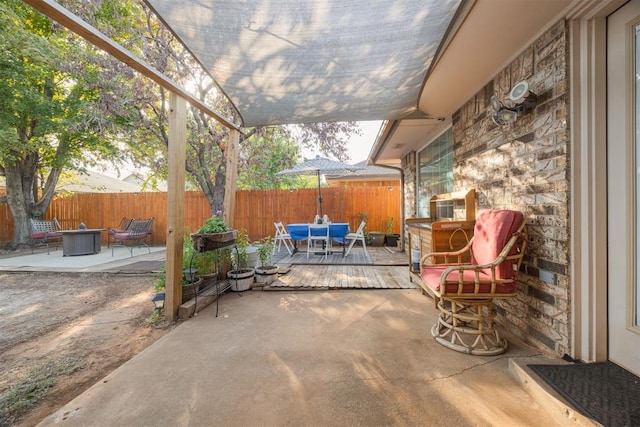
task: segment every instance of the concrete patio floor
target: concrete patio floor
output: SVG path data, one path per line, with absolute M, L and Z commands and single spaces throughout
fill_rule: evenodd
M 273 426 L 292 425 L 307 426 L 344 425 L 384 426 L 493 425 L 497 426 L 596 425 L 574 411 L 526 368 L 526 363 L 564 363 L 558 359 L 550 359 L 506 334 L 511 346 L 504 355 L 489 357 L 469 356 L 446 349 L 433 340 L 429 331 L 438 316 L 433 301 L 416 289 L 378 289 L 300 290 L 285 288 L 277 291 L 253 291 L 224 294 L 220 301 L 218 318 L 213 306 L 204 309 L 44 420 L 40 425 L 99 426 L 111 425 L 198 426 Z M 61 251 L 16 254 L 0 257 L 0 271 L 127 272 L 132 264 L 164 261 L 165 247 L 135 249 L 131 258 L 127 249 L 117 248 L 114 257 L 105 247 L 99 255 L 63 257 Z M 406 267 L 386 267 L 403 273 Z
M 225 295 L 221 301 L 219 318 L 210 307 L 181 325 L 43 421 L 40 425 L 97 426 L 111 425 L 198 426 L 272 426 L 381 425 L 430 426 L 504 425 L 515 426 L 565 425 L 570 421 L 561 411 L 549 412 L 510 375 L 510 360 L 545 362 L 545 357 L 513 341 L 506 355 L 490 357 L 469 356 L 450 351 L 436 343 L 428 331 L 437 317 L 431 301 L 417 290 L 341 290 L 315 292 L 304 291 L 250 292 Z
M 117 247 L 113 250 L 105 245 L 98 254 L 77 256 L 63 256 L 61 248 L 55 250 L 51 247 L 49 255 L 44 248 L 37 248 L 32 255 L 31 249 L 0 255 L 0 271 L 38 271 L 87 273 L 88 272 L 118 272 L 120 268 L 127 267 L 137 262 L 144 261 L 164 261 L 166 257 L 166 248 L 162 246 L 153 246 L 148 249 L 144 247 L 133 249 L 131 254 L 127 248 Z

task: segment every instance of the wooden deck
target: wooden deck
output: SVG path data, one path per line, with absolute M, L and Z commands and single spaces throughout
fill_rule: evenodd
M 347 289 L 416 289 L 420 287 L 410 281 L 407 267 L 395 266 L 349 265 L 292 265 L 285 274 L 280 274 L 278 280 L 262 290 L 289 290 L 293 289 L 316 290 Z
M 282 271 L 277 281 L 262 289 L 267 290 L 301 289 L 312 290 L 347 289 L 415 289 L 420 287 L 409 280 L 407 253 L 399 252 L 394 248 L 384 247 L 376 247 L 368 248 L 369 256 L 365 255 L 364 250 L 360 247 L 354 247 L 348 257 L 343 257 L 341 252 L 332 254 L 325 258 L 320 255 L 311 255 L 307 259 L 305 246 L 300 251 L 291 256 L 285 251 L 274 258 Z
M 334 253 L 327 256 L 311 254 L 307 259 L 306 246 L 301 246 L 299 251 L 290 256 L 287 251 L 283 248 L 273 256 L 273 262 L 277 264 L 292 265 L 368 265 L 391 266 L 408 266 L 408 258 L 406 252 L 398 252 L 397 248 L 385 247 L 367 247 L 368 255 L 365 253 L 363 248 L 359 246 L 354 246 L 348 256 L 343 257 L 341 246 L 334 246 Z

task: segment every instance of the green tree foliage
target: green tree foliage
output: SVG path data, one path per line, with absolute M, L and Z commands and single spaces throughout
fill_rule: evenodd
M 346 146 L 349 135 L 361 133 L 355 122 L 339 123 L 316 123 L 299 125 L 258 127 L 246 129 L 240 141 L 238 189 L 253 189 L 288 188 L 300 179 L 275 176 L 278 171 L 292 167 L 298 160 L 301 148 L 312 148 L 342 160 L 348 160 Z M 156 18 L 150 10 L 146 9 L 146 27 L 140 29 L 139 39 L 147 41 L 141 52 L 145 60 L 226 116 L 239 123 L 239 117 L 233 106 L 210 77 L 175 38 Z M 189 105 L 187 115 L 188 126 L 186 168 L 188 179 L 199 187 L 208 199 L 212 216 L 223 209 L 226 168 L 228 131 L 212 118 Z M 144 95 L 137 100 L 141 125 L 131 139 L 130 153 L 137 166 L 150 168 L 160 180 L 167 175 L 166 154 L 168 143 L 167 116 L 168 93 L 143 77 L 136 80 L 136 93 Z
M 0 4 L 0 172 L 6 179 L 8 203 L 14 220 L 14 239 L 9 246 L 14 247 L 29 240 L 28 218 L 40 218 L 47 210 L 62 170 L 82 169 L 104 159 L 115 166 L 125 155 L 138 166 L 150 168 L 160 180 L 167 176 L 166 154 L 168 143 L 168 92 L 62 27 L 36 12 L 19 0 L 3 0 Z M 239 122 L 238 114 L 210 77 L 144 4 L 137 0 L 102 1 L 96 0 L 65 0 L 61 4 L 186 88 L 230 119 Z M 301 149 L 310 149 L 346 161 L 346 139 L 359 131 L 356 123 L 319 123 L 247 129 L 240 140 L 239 188 L 288 188 L 294 179 L 275 176 L 279 170 L 291 167 L 298 161 Z M 222 210 L 229 136 L 227 129 L 197 109 L 188 108 L 188 149 L 185 167 L 190 181 L 199 187 L 208 198 L 212 214 Z
M 0 5 L 0 175 L 5 175 L 7 191 L 6 201 L 11 209 L 14 222 L 14 238 L 9 247 L 28 242 L 28 218 L 39 218 L 45 213 L 54 194 L 55 186 L 62 171 L 69 168 L 77 168 L 97 157 L 117 158 L 119 154 L 115 141 L 120 130 L 129 124 L 132 111 L 128 105 L 123 83 L 131 78 L 132 72 L 102 52 L 98 52 L 89 45 L 18 0 L 4 0 Z M 95 9 L 104 12 L 105 19 L 115 19 L 113 12 L 109 12 L 110 2 L 104 2 L 107 6 Z M 91 4 L 78 1 L 74 5 L 96 7 Z M 115 21 L 114 26 L 120 25 L 122 21 Z

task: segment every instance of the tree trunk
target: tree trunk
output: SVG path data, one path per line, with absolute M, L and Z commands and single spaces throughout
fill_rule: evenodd
M 54 195 L 54 190 L 61 172 L 59 169 L 50 169 L 41 199 L 36 202 L 36 196 L 37 187 L 36 183 L 37 175 L 38 156 L 35 152 L 26 156 L 20 161 L 5 167 L 7 198 L 7 203 L 12 213 L 14 233 L 12 241 L 8 244 L 8 249 L 12 250 L 30 244 L 30 231 L 29 218 L 41 219 L 48 208 Z
M 211 196 L 209 199 L 210 208 L 212 216 L 221 216 L 224 207 L 225 185 L 225 174 L 221 170 L 221 168 L 217 168 L 215 174 L 215 185 Z
M 30 232 L 29 221 L 29 208 L 23 195 L 22 181 L 20 176 L 19 169 L 15 167 L 5 167 L 6 180 L 7 202 L 11 212 L 13 220 L 13 228 L 14 232 L 12 241 L 8 244 L 8 249 L 13 250 L 19 246 L 28 244 Z

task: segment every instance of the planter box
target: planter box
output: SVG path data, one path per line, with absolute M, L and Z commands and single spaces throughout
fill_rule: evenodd
M 397 234 L 388 234 L 386 235 L 385 236 L 385 246 L 396 247 L 397 247 L 398 241 L 401 235 Z
M 235 245 L 235 241 L 238 234 L 237 229 L 223 233 L 201 234 L 191 234 L 191 238 L 196 251 L 202 252 L 219 249 Z
M 194 298 L 197 294 L 204 279 L 199 278 L 195 283 L 182 285 L 182 304 Z

